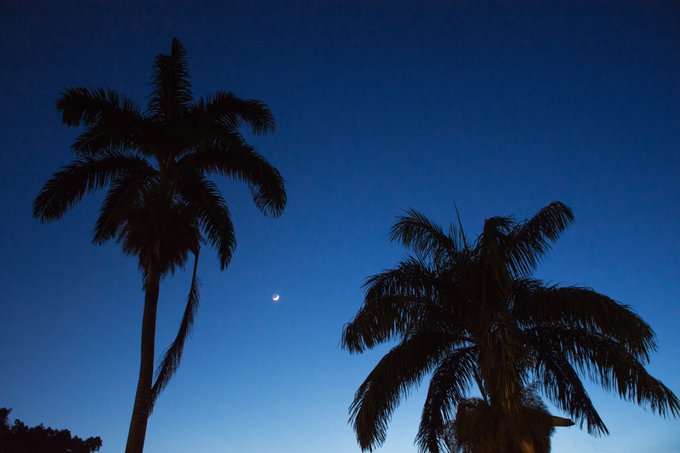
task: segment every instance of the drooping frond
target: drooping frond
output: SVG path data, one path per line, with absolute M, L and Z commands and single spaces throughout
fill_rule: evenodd
M 194 262 L 191 285 L 185 310 L 183 316 L 176 338 L 164 354 L 156 371 L 155 381 L 152 388 L 152 398 L 150 410 L 152 410 L 159 395 L 167 385 L 179 366 L 186 341 L 190 335 L 196 313 L 198 309 L 200 300 L 199 293 L 199 283 L 197 275 L 198 258 L 199 254 L 197 249 L 194 253 Z
M 533 350 L 537 352 L 537 358 L 534 371 L 539 385 L 544 395 L 550 399 L 558 408 L 570 414 L 582 428 L 584 422 L 590 434 L 608 434 L 608 430 L 593 404 L 577 372 L 562 353 L 560 349 L 554 347 L 546 342 L 544 338 L 536 337 L 531 340 Z
M 214 140 L 210 143 L 204 145 L 200 151 L 188 154 L 181 158 L 178 164 L 181 172 L 186 168 L 209 174 L 219 174 L 246 182 L 250 186 L 256 206 L 264 213 L 275 217 L 281 215 L 285 207 L 287 199 L 284 181 L 277 169 L 252 148 L 244 143 L 230 143 L 219 140 Z
M 435 224 L 424 215 L 414 210 L 408 210 L 405 216 L 401 216 L 393 226 L 390 231 L 389 238 L 393 241 L 399 241 L 405 246 L 410 248 L 418 254 L 424 257 L 433 259 L 436 262 L 443 260 L 453 260 L 457 254 L 461 246 L 456 241 L 456 236 L 448 235 L 444 232 L 440 226 Z
M 151 85 L 153 90 L 149 100 L 149 110 L 154 117 L 168 121 L 174 121 L 187 112 L 193 102 L 193 96 L 191 91 L 190 74 L 187 59 L 187 53 L 178 38 L 173 38 L 170 55 L 158 54 L 154 63 L 154 72 Z
M 616 392 L 621 399 L 632 401 L 639 405 L 647 405 L 655 412 L 664 417 L 680 415 L 680 403 L 671 390 L 648 373 L 635 355 L 631 354 L 625 346 L 607 336 L 584 329 L 576 328 L 574 329 L 554 329 L 550 334 L 544 331 L 549 329 L 537 330 L 536 335 L 545 342 L 552 343 L 559 342 L 564 356 L 583 373 L 587 375 L 605 389 Z
M 529 220 L 515 225 L 509 235 L 506 251 L 508 263 L 516 275 L 527 276 L 534 270 L 540 258 L 550 250 L 551 243 L 557 240 L 559 236 L 574 219 L 572 212 L 567 206 L 560 202 L 554 202 L 543 208 Z
M 439 453 L 445 444 L 444 433 L 447 421 L 451 419 L 458 404 L 466 395 L 474 379 L 476 364 L 476 356 L 474 347 L 463 347 L 447 353 L 443 360 L 439 363 L 432 375 L 416 439 L 420 452 Z
M 261 101 L 252 99 L 245 100 L 240 98 L 229 92 L 220 91 L 210 96 L 206 101 L 202 99 L 197 102 L 194 108 L 197 114 L 204 116 L 210 121 L 214 120 L 232 130 L 237 130 L 244 124 L 249 126 L 254 134 L 265 134 L 269 132 L 273 132 L 275 128 L 275 120 L 268 106 Z
M 98 126 L 104 124 L 119 124 L 125 122 L 134 124 L 142 119 L 141 113 L 132 100 L 112 90 L 100 89 L 78 88 L 64 90 L 57 101 L 57 109 L 62 115 L 63 122 L 69 126 L 78 126 L 82 125 L 87 127 Z
M 133 209 L 137 209 L 147 193 L 153 187 L 158 185 L 158 179 L 155 171 L 150 167 L 140 167 L 133 172 L 129 172 L 112 183 L 100 209 L 100 214 L 95 225 L 93 243 L 100 244 L 114 238 L 130 216 Z
M 43 187 L 41 191 L 34 201 L 33 215 L 42 222 L 58 219 L 83 197 L 86 193 L 94 191 L 109 184 L 121 175 L 143 171 L 148 171 L 149 165 L 144 159 L 130 156 L 115 152 L 108 152 L 95 158 L 89 157 L 81 157 L 54 174 Z
M 208 114 L 196 106 L 190 112 L 186 119 L 188 128 L 190 132 L 189 136 L 192 146 L 187 148 L 178 154 L 178 159 L 186 155 L 196 151 L 215 150 L 225 150 L 234 147 L 247 146 L 247 142 L 243 135 L 238 129 L 234 129 L 226 125 L 217 118 Z
M 572 287 L 544 286 L 540 281 L 523 279 L 516 282 L 512 311 L 519 321 L 527 326 L 548 326 L 552 325 L 582 328 L 585 332 L 597 333 L 616 340 L 639 360 L 648 361 L 650 352 L 656 349 L 654 333 L 650 326 L 628 307 L 588 288 Z
M 356 392 L 354 401 L 350 407 L 350 421 L 353 425 L 362 451 L 372 451 L 384 442 L 388 423 L 392 413 L 401 400 L 408 394 L 409 390 L 418 384 L 423 376 L 435 366 L 447 347 L 447 338 L 441 335 L 423 332 L 404 340 L 383 357 Z
M 198 223 L 201 229 L 205 232 L 207 241 L 217 250 L 221 268 L 225 269 L 230 260 L 236 245 L 233 223 L 226 203 L 215 184 L 208 180 L 197 172 L 185 172 L 178 181 L 178 190 L 181 195 L 192 208 L 196 210 Z
M 372 299 L 376 299 L 386 296 L 413 296 L 430 298 L 434 297 L 438 275 L 436 270 L 425 262 L 419 259 L 412 257 L 408 257 L 401 261 L 395 269 L 387 270 L 381 273 L 371 277 L 364 283 L 367 298 Z
M 409 327 L 418 323 L 418 319 L 422 317 L 426 309 L 427 301 L 421 298 L 394 296 L 387 296 L 381 299 L 381 303 L 371 307 L 363 307 L 352 322 L 345 325 L 342 336 L 341 346 L 352 353 L 359 353 L 371 348 L 378 344 L 400 336 L 405 332 L 410 331 Z
M 369 278 L 365 285 L 366 293 L 364 304 L 353 320 L 344 327 L 341 341 L 342 347 L 353 353 L 362 352 L 378 344 L 400 336 L 404 333 L 413 331 L 424 317 L 428 310 L 434 309 L 432 302 L 433 294 L 434 275 L 430 274 L 424 264 L 416 260 L 406 260 L 396 268 Z

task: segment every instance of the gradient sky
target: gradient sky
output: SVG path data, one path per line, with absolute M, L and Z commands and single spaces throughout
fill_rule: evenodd
M 680 4 L 676 1 L 481 2 L 477 1 L 328 1 L 162 2 L 1 0 L 0 14 L 0 133 L 2 221 L 0 225 L 0 404 L 26 423 L 66 428 L 81 436 L 102 436 L 104 453 L 123 451 L 137 377 L 143 294 L 135 259 L 124 256 L 115 243 L 96 248 L 89 241 L 102 194 L 90 195 L 61 221 L 42 226 L 30 216 L 32 201 L 49 176 L 73 157 L 68 147 L 78 131 L 62 125 L 54 103 L 61 89 L 78 86 L 117 88 L 144 106 L 154 55 L 168 52 L 173 35 L 182 40 L 188 52 L 196 96 L 223 89 L 268 103 L 277 118 L 277 133 L 253 139 L 255 145 L 286 177 L 289 203 L 281 219 L 264 218 L 256 209 L 245 185 L 219 179 L 235 221 L 238 247 L 230 267 L 221 273 L 213 252 L 201 254 L 202 305 L 180 369 L 160 399 L 148 426 L 146 453 L 240 453 L 359 452 L 346 412 L 355 390 L 389 345 L 357 357 L 339 349 L 340 330 L 360 308 L 364 278 L 394 265 L 406 252 L 387 238 L 389 227 L 405 208 L 416 208 L 442 224 L 453 220 L 456 202 L 468 235 L 477 234 L 485 218 L 496 215 L 528 216 L 555 199 L 571 206 L 577 218 L 538 269 L 537 276 L 553 283 L 586 285 L 633 307 L 656 331 L 660 346 L 648 369 L 676 392 L 680 391 L 680 259 Z M 584 451 L 627 453 L 680 451 L 680 425 L 590 386 L 592 397 L 612 435 L 598 439 L 575 427 L 559 429 L 553 438 L 553 453 Z M 182 272 L 161 285 L 157 340 L 160 351 L 175 337 L 190 279 Z M 426 385 L 396 409 L 382 453 L 412 453 Z M 273 292 L 281 293 L 280 303 L 271 302 Z

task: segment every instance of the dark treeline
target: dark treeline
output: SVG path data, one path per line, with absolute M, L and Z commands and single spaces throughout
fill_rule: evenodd
M 71 435 L 70 431 L 65 429 L 61 430 L 45 427 L 41 424 L 30 428 L 17 418 L 11 426 L 9 422 L 9 415 L 12 409 L 0 408 L 0 453 L 90 453 L 98 451 L 102 446 L 102 440 L 98 437 L 91 437 L 84 439 Z

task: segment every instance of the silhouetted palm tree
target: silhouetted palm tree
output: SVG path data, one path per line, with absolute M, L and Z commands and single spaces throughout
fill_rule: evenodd
M 652 329 L 629 308 L 587 288 L 550 286 L 529 277 L 539 260 L 573 219 L 571 210 L 557 201 L 544 208 L 529 220 L 518 223 L 507 217 L 495 217 L 485 220 L 482 234 L 470 245 L 461 228 L 450 225 L 448 233 L 418 212 L 411 211 L 395 223 L 390 237 L 416 252 L 397 266 L 368 279 L 364 304 L 354 319 L 343 329 L 342 346 L 353 353 L 360 353 L 383 342 L 398 339 L 399 343 L 383 357 L 359 388 L 349 411 L 361 450 L 372 450 L 384 441 L 390 416 L 401 400 L 428 373 L 432 373 L 417 439 L 421 451 L 437 452 L 446 447 L 445 427 L 461 412 L 488 411 L 508 418 L 522 415 L 525 388 L 535 381 L 542 394 L 594 434 L 608 432 L 588 396 L 580 377 L 586 374 L 605 389 L 616 391 L 621 398 L 648 406 L 663 416 L 679 416 L 680 404 L 671 390 L 647 373 L 644 367 L 656 346 Z M 469 401 L 469 392 L 476 383 L 482 399 Z
M 274 129 L 274 120 L 268 106 L 256 100 L 243 100 L 228 92 L 218 92 L 207 98 L 193 99 L 185 50 L 179 40 L 173 39 L 170 55 L 159 54 L 156 58 L 147 112 L 143 113 L 130 99 L 112 90 L 80 88 L 67 89 L 56 103 L 66 125 L 86 127 L 71 147 L 78 158 L 52 176 L 34 202 L 34 216 L 44 222 L 60 218 L 88 192 L 109 187 L 96 224 L 93 242 L 97 245 L 116 238 L 125 252 L 138 257 L 145 290 L 140 372 L 126 449 L 126 453 L 140 453 L 143 449 L 147 421 L 155 400 L 176 369 L 198 305 L 196 270 L 201 243 L 207 242 L 216 249 L 221 268 L 228 266 L 236 244 L 229 209 L 216 185 L 207 178 L 212 174 L 223 175 L 245 181 L 251 187 L 255 204 L 264 214 L 276 216 L 282 214 L 286 201 L 284 182 L 278 171 L 246 143 L 238 128 L 243 124 L 250 126 L 253 133 L 264 134 Z M 177 337 L 166 352 L 153 381 L 155 324 L 160 281 L 165 276 L 186 263 L 190 256 L 194 257 L 192 283 L 186 307 Z

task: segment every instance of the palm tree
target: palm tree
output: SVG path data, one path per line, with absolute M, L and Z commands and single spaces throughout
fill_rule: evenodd
M 179 40 L 173 39 L 170 54 L 156 56 L 147 111 L 143 113 L 130 99 L 112 90 L 79 88 L 65 90 L 56 103 L 65 125 L 85 127 L 72 146 L 76 159 L 53 175 L 44 186 L 34 202 L 34 216 L 43 222 L 59 219 L 87 193 L 108 187 L 94 230 L 94 244 L 102 244 L 114 238 L 121 244 L 125 253 L 136 256 L 142 273 L 145 292 L 139 377 L 126 449 L 126 453 L 142 453 L 148 417 L 155 401 L 177 368 L 199 303 L 196 273 L 200 246 L 206 242 L 216 249 L 221 270 L 228 265 L 236 244 L 233 226 L 227 204 L 217 187 L 208 177 L 213 174 L 228 176 L 249 183 L 256 206 L 266 215 L 279 216 L 287 203 L 284 182 L 279 172 L 249 145 L 239 131 L 240 125 L 248 125 L 256 135 L 273 131 L 274 120 L 269 108 L 258 100 L 242 100 L 230 92 L 220 91 L 206 98 L 193 99 L 186 53 Z M 162 358 L 154 379 L 154 347 L 156 316 L 160 280 L 185 264 L 193 256 L 193 272 L 190 292 L 178 334 Z
M 399 342 L 383 357 L 360 386 L 350 407 L 350 418 L 362 450 L 372 451 L 384 441 L 389 420 L 397 405 L 428 373 L 432 373 L 416 442 L 422 452 L 437 452 L 446 449 L 447 429 L 461 414 L 492 413 L 507 419 L 524 417 L 526 388 L 535 382 L 540 393 L 593 434 L 608 434 L 580 379 L 583 374 L 623 399 L 646 405 L 662 416 L 680 415 L 680 402 L 668 387 L 647 373 L 644 367 L 656 345 L 652 329 L 628 307 L 588 288 L 551 286 L 530 277 L 538 262 L 573 219 L 570 209 L 558 201 L 540 210 L 534 217 L 519 223 L 508 217 L 487 218 L 481 234 L 470 244 L 460 226 L 451 225 L 447 232 L 423 215 L 413 210 L 397 220 L 389 236 L 415 252 L 396 267 L 367 279 L 364 303 L 355 318 L 343 328 L 342 347 L 356 354 L 393 339 Z M 470 401 L 469 394 L 476 385 L 482 399 Z M 531 441 L 525 429 L 515 445 Z M 551 419 L 554 425 L 564 424 L 562 418 Z

